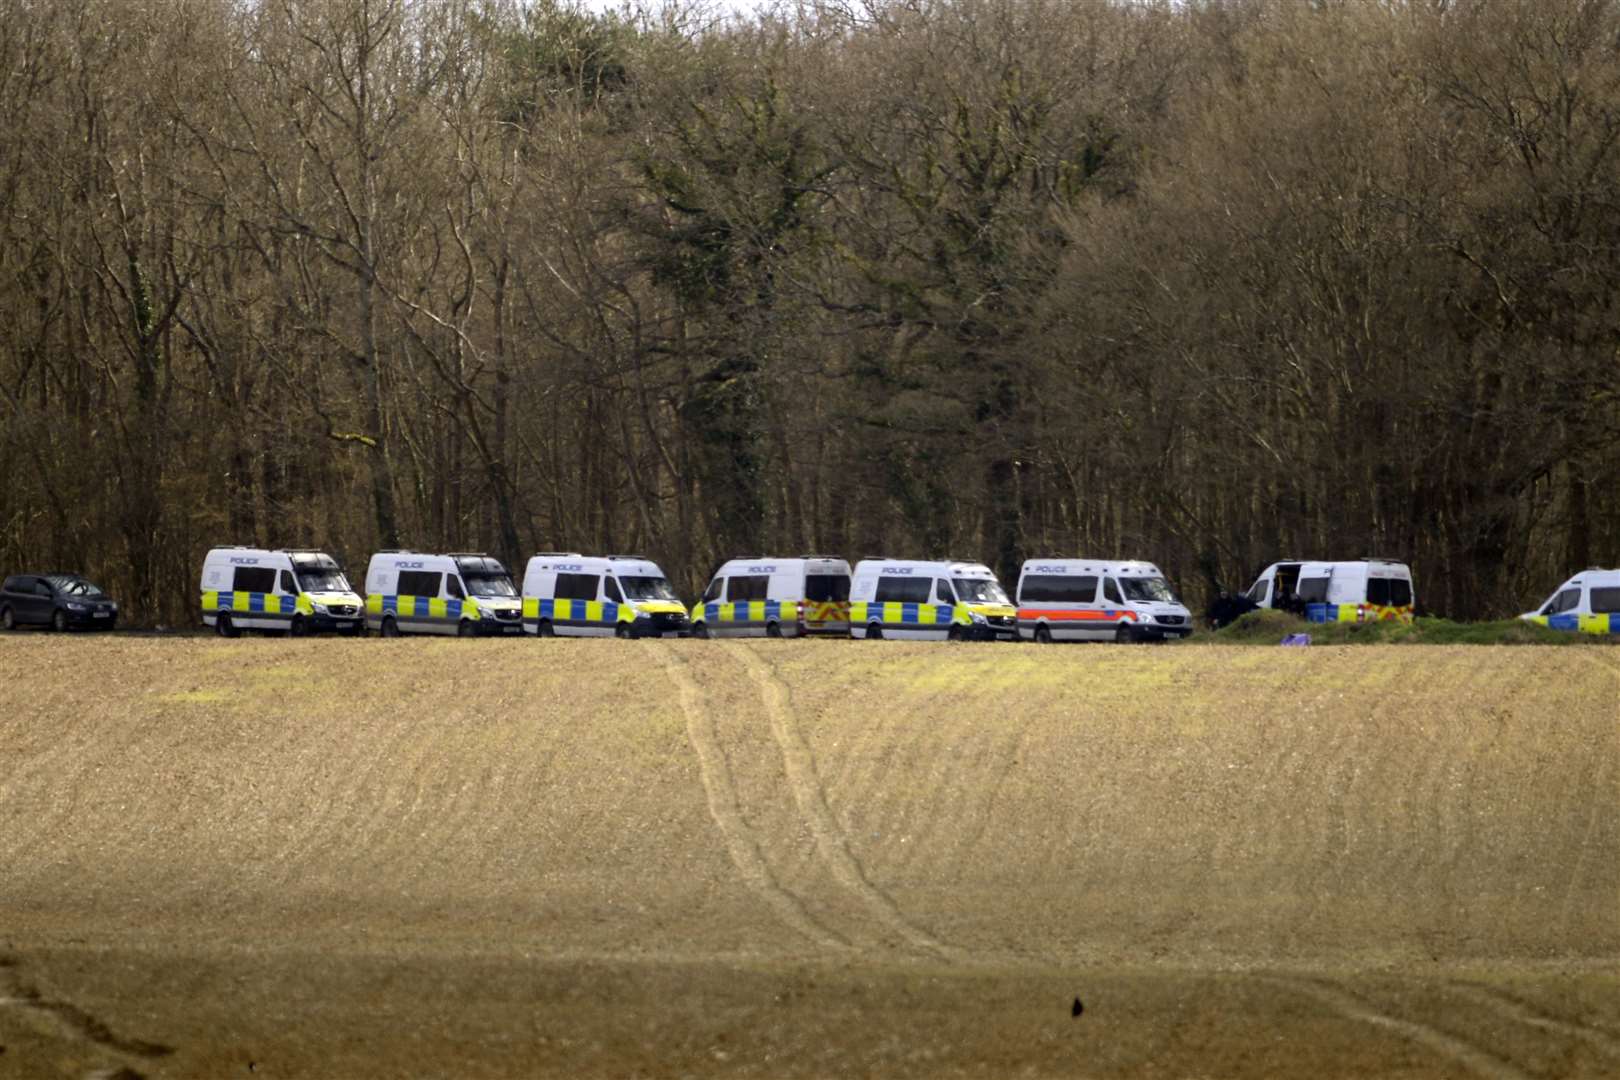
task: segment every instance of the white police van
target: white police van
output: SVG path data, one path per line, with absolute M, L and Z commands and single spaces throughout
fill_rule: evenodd
M 1411 621 L 1416 607 L 1411 570 L 1403 563 L 1385 559 L 1370 558 L 1350 561 L 1290 561 L 1275 563 L 1265 569 L 1245 595 L 1259 607 L 1295 610 L 1312 622 L 1353 622 L 1391 620 Z
M 641 556 L 586 556 L 575 553 L 539 553 L 527 563 L 522 590 L 522 618 L 525 631 L 541 636 L 684 636 L 689 630 L 686 611 L 658 564 Z
M 1568 579 L 1536 610 L 1520 615 L 1521 619 L 1554 629 L 1600 634 L 1620 634 L 1620 569 L 1590 568 Z
M 1046 643 L 1065 640 L 1109 640 L 1125 643 L 1187 636 L 1192 630 L 1191 614 L 1175 595 L 1161 571 L 1151 562 L 1087 559 L 1036 558 L 1023 563 L 1016 591 L 1019 638 Z
M 1017 640 L 1016 611 L 993 572 L 984 564 L 959 561 L 915 560 L 868 558 L 856 563 L 850 587 L 850 634 L 858 639 L 961 640 Z
M 396 550 L 374 553 L 369 564 L 366 579 L 366 625 L 388 638 L 408 633 L 472 636 L 522 633 L 521 602 L 510 576 L 499 561 L 484 553 L 458 553 L 436 554 Z
M 717 570 L 699 602 L 690 611 L 693 636 L 761 636 L 848 635 L 851 568 L 847 560 L 826 556 L 779 557 L 759 556 L 730 559 Z
M 211 549 L 205 557 L 200 585 L 203 622 L 222 636 L 235 637 L 244 629 L 279 632 L 295 635 L 330 631 L 359 636 L 365 629 L 361 598 L 353 591 L 338 562 L 327 553 L 309 549 L 265 549 L 232 547 Z

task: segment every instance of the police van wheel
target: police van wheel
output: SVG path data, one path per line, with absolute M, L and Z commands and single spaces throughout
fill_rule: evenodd
M 537 636 L 542 637 L 555 637 L 555 632 L 553 624 L 548 620 L 542 620 L 538 623 L 537 632 Z
M 463 620 L 458 624 L 457 636 L 462 637 L 473 637 L 476 633 L 476 629 L 471 621 L 467 620 Z
M 947 631 L 947 640 L 955 642 L 963 641 L 965 636 L 961 626 L 953 623 Z
M 705 623 L 699 622 L 692 627 L 692 636 L 699 639 L 707 639 L 711 636 Z
M 783 634 L 782 629 L 780 624 L 776 622 L 769 622 L 766 627 L 766 636 L 769 638 L 782 638 Z
M 308 635 L 309 631 L 308 621 L 303 615 L 295 615 L 290 622 L 288 630 L 288 636 L 293 637 L 303 637 Z
M 630 628 L 622 623 L 615 625 L 614 637 L 621 639 L 627 639 L 632 636 Z
M 1116 628 L 1115 639 L 1116 644 L 1132 644 L 1135 640 L 1135 636 L 1130 626 L 1126 623 L 1122 623 Z
M 15 630 L 16 626 L 14 614 L 9 606 L 0 610 L 0 627 L 9 632 Z
M 400 634 L 396 619 L 390 616 L 384 618 L 381 625 L 380 632 L 381 636 L 385 638 L 398 638 Z
M 868 626 L 866 636 L 867 640 L 881 640 L 883 637 L 882 627 L 875 623 Z
M 1037 643 L 1044 644 L 1053 644 L 1053 639 L 1049 627 L 1043 624 L 1036 627 L 1034 636 Z
M 217 615 L 215 629 L 217 634 L 222 637 L 229 638 L 239 637 L 240 631 L 233 624 L 229 615 Z

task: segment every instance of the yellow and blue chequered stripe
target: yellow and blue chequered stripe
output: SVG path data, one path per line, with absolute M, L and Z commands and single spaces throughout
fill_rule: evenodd
M 1596 634 L 1620 634 L 1620 613 L 1614 614 L 1596 614 L 1590 615 L 1564 614 L 1549 616 L 1535 616 L 1532 621 L 1551 629 Z
M 904 627 L 947 627 L 956 621 L 956 608 L 950 605 L 903 602 L 855 602 L 850 605 L 850 624 L 869 624 L 875 622 L 885 626 Z
M 476 601 L 404 595 L 371 594 L 366 597 L 366 610 L 368 615 L 378 617 L 390 614 L 402 619 L 423 620 L 440 620 L 458 622 L 463 618 L 477 619 L 480 614 Z
M 634 621 L 634 611 L 630 606 L 610 601 L 595 601 L 526 597 L 523 601 L 523 620 L 536 623 L 543 620 L 562 625 L 613 625 L 620 621 Z
M 312 609 L 303 595 L 269 594 L 250 592 L 217 590 L 202 592 L 202 609 L 209 613 L 226 612 L 238 614 L 277 617 L 282 616 L 291 616 L 298 613 L 309 613 Z
M 798 603 L 768 600 L 767 601 L 713 602 L 699 605 L 692 614 L 693 621 L 703 621 L 711 625 L 736 626 L 764 626 L 771 622 L 795 621 L 798 616 Z
M 1399 607 L 1368 604 L 1339 604 L 1314 603 L 1306 605 L 1305 617 L 1307 621 L 1317 623 L 1342 622 L 1367 622 L 1393 620 L 1408 622 L 1413 620 L 1413 608 L 1409 606 Z

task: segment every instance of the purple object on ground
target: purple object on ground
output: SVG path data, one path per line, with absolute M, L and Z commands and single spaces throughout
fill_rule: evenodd
M 1309 646 L 1311 643 L 1311 636 L 1307 633 L 1294 633 L 1287 636 L 1279 643 L 1284 646 Z

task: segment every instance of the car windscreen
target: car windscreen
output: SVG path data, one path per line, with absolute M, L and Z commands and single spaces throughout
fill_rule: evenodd
M 1126 599 L 1139 602 L 1180 603 L 1164 577 L 1121 577 L 1119 581 Z
M 351 588 L 345 576 L 340 570 L 323 568 L 297 568 L 296 573 L 300 589 L 305 592 L 351 592 Z
M 48 579 L 58 591 L 68 596 L 90 599 L 102 598 L 105 594 L 99 587 L 85 579 L 66 575 L 52 575 Z
M 619 575 L 617 579 L 627 599 L 644 601 L 653 600 L 660 600 L 678 602 L 678 598 L 667 580 L 660 576 L 631 576 Z
M 463 570 L 462 577 L 466 590 L 471 595 L 493 597 L 514 597 L 518 595 L 517 591 L 510 576 L 504 573 L 473 573 Z
M 1010 604 L 1009 599 L 999 583 L 992 579 L 955 577 L 952 580 L 961 603 L 979 603 Z

